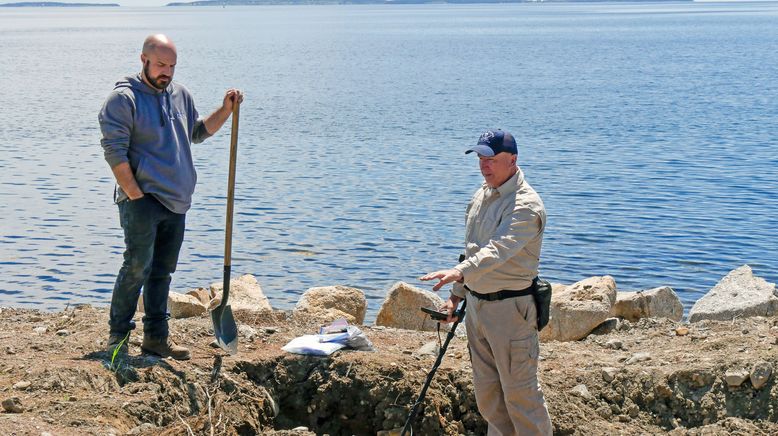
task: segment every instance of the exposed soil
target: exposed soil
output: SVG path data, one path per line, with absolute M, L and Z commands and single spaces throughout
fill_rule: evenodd
M 0 434 L 37 435 L 182 434 L 373 435 L 380 431 L 401 428 L 436 356 L 415 353 L 423 345 L 439 339 L 435 333 L 362 326 L 376 352 L 340 351 L 327 358 L 287 354 L 279 348 L 295 337 L 316 332 L 319 326 L 293 318 L 286 312 L 235 314 L 241 329 L 239 354 L 229 357 L 211 345 L 210 317 L 170 321 L 174 340 L 192 349 L 193 359 L 185 362 L 140 355 L 141 331 L 133 332 L 129 358 L 111 366 L 110 357 L 104 350 L 107 337 L 107 309 L 82 306 L 55 313 L 5 308 L 0 312 L 0 397 L 13 411 L 0 409 Z M 675 330 L 680 324 L 665 320 L 645 320 L 632 324 L 622 322 L 616 330 L 575 342 L 541 344 L 540 376 L 556 434 L 594 435 L 599 434 L 745 435 L 778 434 L 778 387 L 774 373 L 757 389 L 748 378 L 738 387 L 730 387 L 723 377 L 728 370 L 751 370 L 760 362 L 778 370 L 778 318 L 752 318 L 727 322 L 704 322 L 688 325 L 689 333 L 680 337 Z M 485 424 L 476 410 L 465 338 L 455 337 L 431 386 L 413 431 L 417 435 L 485 434 Z M 648 353 L 646 360 L 632 358 L 640 352 Z

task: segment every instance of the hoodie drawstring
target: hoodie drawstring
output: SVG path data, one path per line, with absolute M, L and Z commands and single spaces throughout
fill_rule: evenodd
M 166 123 L 165 120 L 166 116 L 163 101 L 162 103 L 161 97 L 163 93 L 157 93 L 156 97 L 157 97 L 158 104 L 160 109 L 160 125 L 164 127 Z

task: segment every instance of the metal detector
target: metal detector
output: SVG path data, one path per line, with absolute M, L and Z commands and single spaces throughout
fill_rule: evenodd
M 401 436 L 405 436 L 410 431 L 412 435 L 412 423 L 418 411 L 418 409 L 425 397 L 434 375 L 441 363 L 449 345 L 455 334 L 456 329 L 460 322 L 464 319 L 465 315 L 466 299 L 463 299 L 461 307 L 459 310 L 455 311 L 453 315 L 457 317 L 457 321 L 454 322 L 441 348 L 434 364 L 427 376 L 426 380 L 419 395 L 406 419 L 404 426 L 401 433 Z

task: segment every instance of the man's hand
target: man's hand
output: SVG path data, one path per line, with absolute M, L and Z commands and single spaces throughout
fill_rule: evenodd
M 421 279 L 419 280 L 426 281 L 437 279 L 440 281 L 432 287 L 432 291 L 437 291 L 443 286 L 449 283 L 462 281 L 463 277 L 462 273 L 458 270 L 454 269 L 448 269 L 429 273 L 419 278 Z
M 216 133 L 221 128 L 225 122 L 231 115 L 236 101 L 243 102 L 243 93 L 239 89 L 231 88 L 226 91 L 223 101 L 222 106 L 206 117 L 203 120 L 207 132 L 212 135 Z
M 453 314 L 462 299 L 457 296 L 452 294 L 449 298 L 440 309 L 440 310 L 448 312 L 448 317 L 445 323 L 451 323 L 457 321 L 459 317 L 453 316 Z
M 226 91 L 223 101 L 223 109 L 229 112 L 232 112 L 234 105 L 235 101 L 242 103 L 243 101 L 243 94 L 241 90 L 233 88 Z

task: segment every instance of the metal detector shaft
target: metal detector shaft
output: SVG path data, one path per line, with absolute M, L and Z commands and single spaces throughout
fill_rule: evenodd
M 464 318 L 465 315 L 466 299 L 463 299 L 462 305 L 457 314 L 457 321 L 454 322 L 440 350 L 435 362 L 426 379 L 425 383 L 406 420 L 400 436 L 405 436 L 411 428 L 414 419 L 430 385 L 435 373 L 440 365 L 447 350 L 449 343 L 453 339 L 457 327 Z

